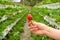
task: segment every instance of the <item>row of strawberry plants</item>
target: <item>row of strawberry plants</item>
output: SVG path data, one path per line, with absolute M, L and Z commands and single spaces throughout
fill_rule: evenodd
M 0 37 L 1 39 L 5 38 L 5 37 L 8 33 L 17 23 L 21 18 L 19 18 L 14 21 L 14 22 L 7 26 L 6 30 L 5 28 L 4 31 L 2 33 L 2 37 Z
M 19 7 L 17 8 L 27 7 L 21 4 L 19 6 L 17 5 L 13 5 L 5 4 L 7 5 L 0 4 L 0 10 L 1 8 L 5 8 L 9 7 L 14 8 Z
M 19 20 L 23 19 L 22 18 L 25 14 L 21 17 L 18 18 L 18 20 L 17 18 L 15 22 L 10 24 L 3 32 L 3 38 L 7 35 L 10 30 L 19 22 Z
M 9 17 L 10 15 L 13 16 L 17 14 L 17 11 L 20 12 L 24 11 L 23 10 L 23 9 L 26 10 L 25 8 L 28 8 L 26 7 L 25 7 L 21 6 L 23 7 L 19 6 L 22 8 L 17 7 L 11 8 L 13 7 L 9 6 L 6 8 L 1 8 L 0 11 L 0 22 L 3 21 Z
M 41 15 L 43 15 L 43 16 L 47 15 L 55 19 L 57 20 L 55 21 L 59 21 L 60 15 L 60 8 L 56 9 L 54 9 L 42 8 L 38 9 L 40 8 L 34 8 L 32 9 Z
M 8 19 L 10 17 L 6 15 L 3 15 L 0 20 L 0 22 L 2 22 Z M 11 14 L 10 13 L 11 17 L 16 15 L 18 13 L 16 12 L 15 12 Z M 22 12 L 22 10 L 17 11 L 20 12 Z
M 56 3 L 60 2 L 60 0 L 42 0 L 42 2 L 38 3 L 36 6 L 48 4 Z
M 6 27 L 7 29 L 7 26 L 13 22 L 18 18 L 22 16 L 22 13 L 18 13 L 16 16 L 10 17 L 6 20 L 4 22 L 0 23 L 1 24 L 0 27 L 1 28 L 0 31 L 1 33 Z
M 39 8 L 44 8 L 55 9 L 60 8 L 60 3 L 58 1 L 57 3 L 47 4 L 43 5 L 33 6 Z
M 44 20 L 44 18 L 46 15 L 54 19 L 55 22 L 58 23 L 60 22 L 60 8 L 56 9 L 52 9 L 44 8 L 38 8 L 34 7 L 33 9 L 32 7 L 31 13 L 33 17 L 33 20 L 38 22 L 43 23 L 52 27 L 48 22 Z M 35 39 L 33 40 L 54 40 L 44 35 L 40 35 L 40 36 L 33 34 L 30 35 Z
M 13 28 L 8 34 L 5 39 L 8 40 L 20 40 L 20 36 L 22 35 L 20 35 L 23 31 L 24 33 L 23 27 L 26 21 L 27 13 L 29 12 L 24 12 L 26 13 L 22 18 Z
M 21 4 L 17 4 L 13 2 L 10 0 L 11 1 L 7 0 L 0 0 L 0 4 L 7 5 L 5 4 L 10 5 L 15 5 L 19 6 Z
M 9 15 L 8 17 L 9 17 L 7 20 L 1 23 L 0 24 L 1 24 L 0 28 L 1 28 L 0 31 L 0 33 L 11 23 L 15 21 L 15 20 L 20 17 L 24 14 L 24 10 L 23 12 L 18 12 L 17 10 L 17 14 L 14 16 Z M 23 7 L 21 10 L 24 9 Z M 9 14 L 8 12 L 7 14 Z M 25 8 L 25 10 L 26 10 L 26 9 Z M 1 27 L 1 26 L 2 26 L 3 27 Z
M 12 5 L 12 2 L 9 3 L 8 1 L 1 1 L 0 5 L 1 4 L 1 6 L 4 6 L 1 8 L 1 17 L 0 18 L 5 15 L 8 17 L 8 19 L 1 23 L 1 26 L 0 27 L 2 28 L 0 30 L 1 31 L 0 34 L 2 34 L 2 31 L 8 27 L 8 25 L 9 25 L 12 23 L 18 18 L 20 17 L 23 16 L 24 13 L 25 13 L 27 10 L 26 10 L 26 7 L 19 4 L 17 5 L 13 3 Z M 9 35 L 9 39 L 6 40 L 10 40 L 11 39 L 11 35 L 9 35 L 9 34 L 11 34 L 11 33 L 8 34 Z M 13 29 L 13 31 L 12 34 L 16 34 Z M 18 30 L 16 30 L 17 34 L 19 33 Z M 14 37 L 19 36 L 17 35 Z M 20 9 L 21 11 L 19 11 Z M 14 12 L 15 14 L 13 14 Z M 16 38 L 14 40 L 17 39 Z M 20 12 L 23 11 L 23 12 Z M 23 24 L 20 24 L 23 25 Z M 13 36 L 12 37 L 14 38 Z M 11 3 L 11 4 L 10 3 Z M 25 10 L 25 11 L 24 10 Z M 19 11 L 19 12 L 18 12 Z M 16 12 L 16 13 L 15 12 Z M 16 13 L 17 13 L 17 14 Z M 16 15 L 15 14 L 16 14 Z M 2 27 L 1 27 L 2 26 Z M 18 38 L 18 37 L 17 37 Z
M 34 11 L 35 12 L 32 11 L 31 13 L 34 19 L 33 20 L 37 22 L 43 23 L 49 25 L 43 18 L 43 17 L 38 14 L 38 13 Z M 53 40 L 45 35 L 36 35 L 32 33 L 31 35 L 34 40 Z
M 6 7 L 8 8 L 4 8 L 0 9 L 0 18 L 4 15 L 9 15 L 7 16 L 12 15 L 12 13 L 16 12 L 20 10 L 23 10 L 25 8 L 21 8 L 15 7 L 17 8 Z

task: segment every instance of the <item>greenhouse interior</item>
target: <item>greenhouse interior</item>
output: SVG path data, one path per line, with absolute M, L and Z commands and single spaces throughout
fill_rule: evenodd
M 60 40 L 60 0 L 0 0 L 0 40 Z

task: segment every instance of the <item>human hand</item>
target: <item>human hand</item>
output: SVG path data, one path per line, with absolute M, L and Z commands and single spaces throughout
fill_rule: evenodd
M 46 35 L 51 38 L 58 40 L 60 40 L 60 30 L 55 29 L 47 26 L 47 25 L 40 23 L 32 21 L 30 22 L 28 22 L 29 30 L 33 33 L 38 35 L 42 34 Z
M 47 26 L 41 23 L 39 23 L 32 21 L 28 23 L 30 31 L 32 31 L 32 33 L 40 35 L 38 34 L 45 34 L 46 31 L 42 28 L 45 26 Z

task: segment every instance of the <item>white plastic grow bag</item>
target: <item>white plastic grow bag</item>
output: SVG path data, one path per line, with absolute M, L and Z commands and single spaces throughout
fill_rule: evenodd
M 40 6 L 42 5 L 39 6 L 35 6 L 35 7 L 40 8 L 46 8 L 46 7 L 50 9 L 55 9 L 60 8 L 60 3 L 51 3 L 53 4 L 48 4 L 44 5 Z
M 21 2 L 21 0 L 11 0 L 14 2 Z
M 2 32 L 2 36 L 0 36 L 0 40 L 2 40 L 4 37 L 5 39 L 5 37 L 8 33 L 19 21 L 20 20 L 27 14 L 25 13 L 24 15 L 19 18 L 14 22 L 7 26 L 7 28 L 3 31 Z

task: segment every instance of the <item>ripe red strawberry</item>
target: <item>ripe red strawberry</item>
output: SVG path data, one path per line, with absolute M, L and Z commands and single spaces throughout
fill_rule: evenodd
M 27 16 L 28 21 L 31 21 L 33 19 L 31 14 L 28 14 L 28 18 Z

